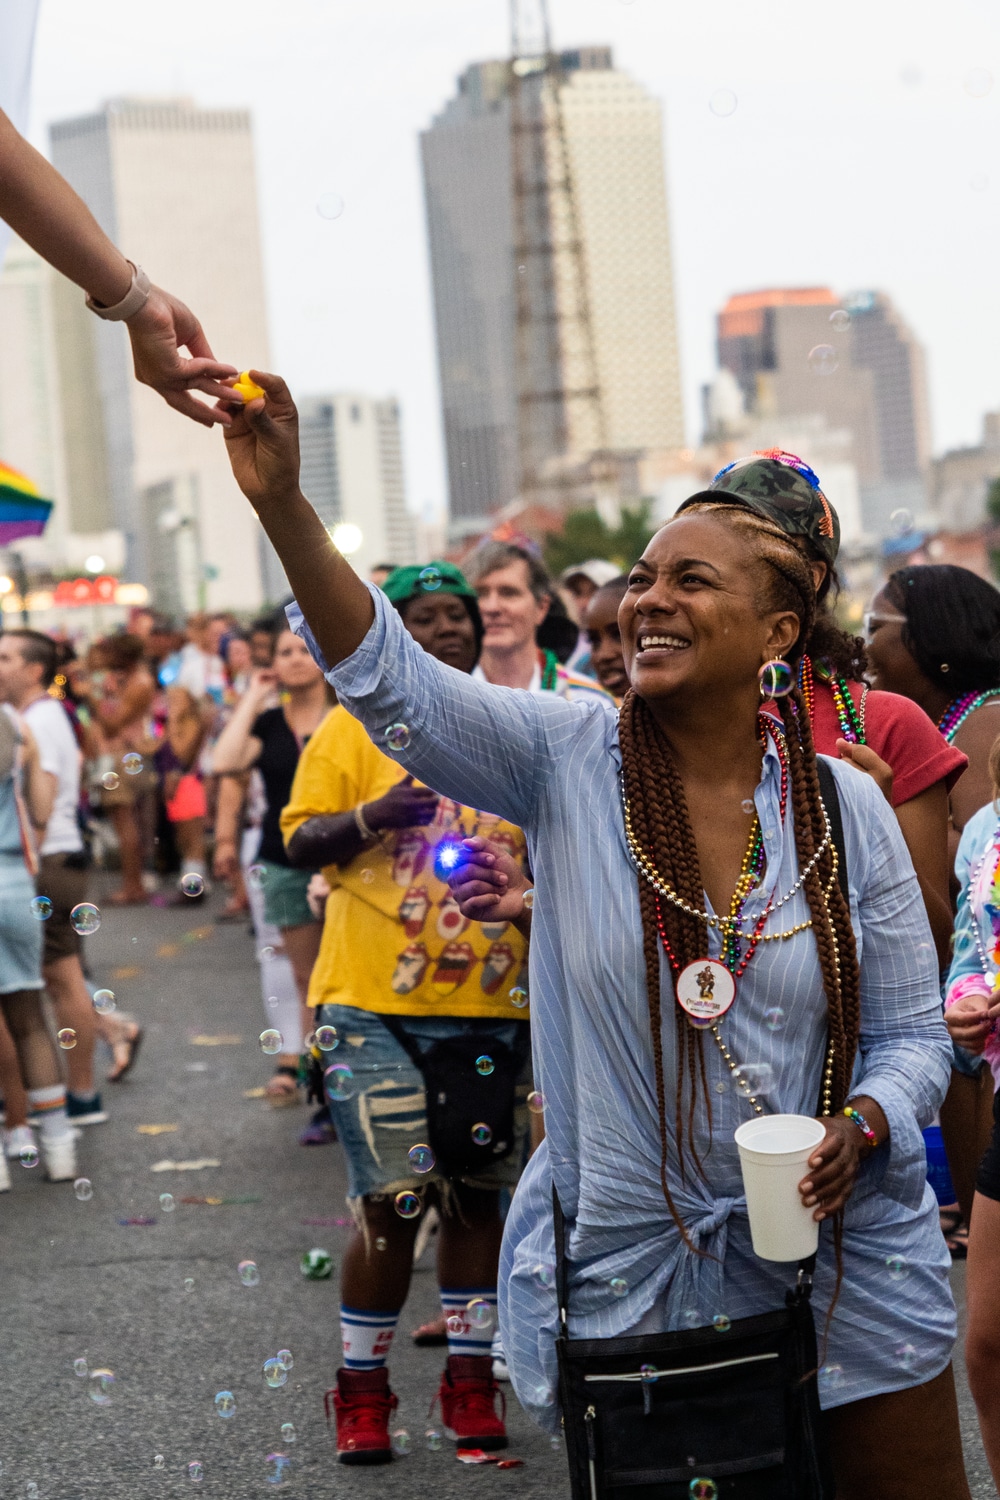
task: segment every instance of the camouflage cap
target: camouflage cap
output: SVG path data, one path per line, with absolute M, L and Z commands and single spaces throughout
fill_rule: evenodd
M 840 544 L 840 526 L 837 514 L 824 495 L 815 472 L 798 457 L 781 449 L 757 451 L 728 465 L 717 473 L 709 488 L 692 496 L 680 506 L 678 512 L 695 503 L 721 503 L 742 505 L 778 525 L 787 535 L 805 537 L 818 556 L 832 567 L 835 563 Z

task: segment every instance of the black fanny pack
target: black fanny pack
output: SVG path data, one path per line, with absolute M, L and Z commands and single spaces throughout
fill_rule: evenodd
M 440 1171 L 447 1176 L 471 1175 L 509 1154 L 515 1145 L 514 1116 L 516 1084 L 528 1057 L 531 1039 L 528 1024 L 519 1024 L 514 1048 L 492 1035 L 487 1024 L 469 1019 L 466 1030 L 422 1046 L 406 1026 L 404 1017 L 382 1014 L 380 1018 L 400 1043 L 424 1076 L 429 1141 Z M 482 1071 L 484 1057 L 492 1065 L 489 1072 Z
M 568 1275 L 563 1213 L 553 1188 L 560 1328 L 556 1342 L 560 1390 L 573 1500 L 785 1500 L 833 1500 L 834 1484 L 825 1446 L 817 1388 L 817 1348 L 810 1301 L 813 1258 L 801 1263 L 783 1309 L 731 1322 L 722 1332 L 714 1325 L 679 1332 L 587 1340 L 568 1338 Z

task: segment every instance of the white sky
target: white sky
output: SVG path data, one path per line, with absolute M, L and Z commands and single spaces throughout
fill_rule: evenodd
M 556 45 L 611 42 L 617 61 L 663 100 L 688 439 L 699 437 L 699 387 L 714 369 L 714 313 L 731 292 L 762 286 L 827 283 L 842 291 L 867 285 L 888 290 L 928 350 L 935 450 L 978 440 L 982 411 L 1000 406 L 1000 6 L 992 0 L 841 0 L 836 7 L 805 0 L 551 0 Z M 451 92 L 465 63 L 507 53 L 507 0 L 202 0 L 41 0 L 31 135 L 44 148 L 47 122 L 93 109 L 103 98 L 120 93 L 191 93 L 201 105 L 249 106 L 254 114 L 273 362 L 299 392 L 348 387 L 402 400 L 409 500 L 415 510 L 435 506 L 445 494 L 417 135 Z M 735 91 L 739 107 L 728 119 L 714 117 L 707 101 L 719 87 Z M 319 219 L 314 204 L 324 192 L 339 192 L 347 206 L 335 222 Z M 963 85 L 972 70 L 986 68 L 996 79 L 986 98 L 971 97 Z M 251 364 L 256 351 L 219 349 L 218 357 Z M 238 252 L 238 246 L 206 246 L 206 254 Z

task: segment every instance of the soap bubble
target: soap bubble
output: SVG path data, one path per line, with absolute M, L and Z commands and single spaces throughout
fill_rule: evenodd
M 193 1461 L 188 1464 L 188 1475 L 190 1480 L 197 1483 L 202 1481 L 204 1472 L 202 1463 L 198 1461 Z
M 494 1064 L 492 1058 L 485 1054 L 478 1057 L 475 1064 L 477 1072 L 482 1076 L 488 1076 L 492 1074 L 494 1070 Z
M 774 659 L 764 664 L 758 672 L 761 695 L 766 698 L 778 698 L 786 696 L 792 691 L 795 685 L 795 677 L 790 665 L 779 659 Z
M 276 1357 L 286 1370 L 291 1370 L 294 1365 L 294 1360 L 292 1352 L 288 1349 L 278 1349 Z
M 647 1384 L 655 1383 L 657 1377 L 655 1366 L 647 1364 L 640 1365 L 640 1376 L 642 1383 Z
M 141 755 L 135 752 L 130 752 L 122 757 L 122 765 L 127 775 L 134 776 L 140 774 L 143 769 L 143 759 Z
M 95 991 L 93 997 L 93 1004 L 96 1011 L 102 1015 L 112 1013 L 116 1008 L 116 1000 L 114 992 L 109 989 L 103 988 Z
M 537 1263 L 532 1270 L 532 1277 L 536 1284 L 544 1289 L 553 1286 L 555 1281 L 555 1267 L 548 1263 Z
M 295 1442 L 297 1437 L 296 1430 L 293 1423 L 286 1422 L 281 1425 L 281 1435 L 284 1441 L 289 1444 Z
M 199 874 L 192 871 L 181 876 L 180 889 L 187 897 L 196 897 L 204 893 L 205 883 L 204 878 Z
M 492 1129 L 486 1123 L 480 1122 L 473 1126 L 471 1133 L 474 1144 L 481 1146 L 488 1145 L 492 1140 Z
M 835 372 L 839 366 L 839 358 L 833 346 L 828 344 L 818 344 L 809 351 L 808 358 L 808 363 L 812 372 L 817 375 L 828 376 Z
M 23 1146 L 19 1153 L 19 1159 L 23 1167 L 31 1169 L 38 1165 L 39 1157 L 39 1149 L 33 1144 Z
M 259 962 L 264 962 L 273 958 L 275 954 L 275 950 L 273 946 L 269 945 L 264 945 L 259 951 L 257 956 Z
M 829 321 L 835 332 L 842 333 L 846 331 L 850 325 L 850 313 L 844 309 L 838 309 L 830 314 Z
M 26 1492 L 27 1500 L 39 1500 L 39 1490 L 36 1481 L 29 1481 L 27 1485 Z
M 371 869 L 366 867 L 361 871 L 361 877 L 364 884 L 372 884 L 375 879 L 375 872 Z
M 386 749 L 397 753 L 406 749 L 410 741 L 410 731 L 407 725 L 399 721 L 388 726 L 384 732 L 383 739 Z
M 831 1391 L 839 1389 L 844 1385 L 844 1372 L 842 1366 L 838 1364 L 823 1364 L 818 1373 L 818 1382 L 821 1389 Z
M 176 1206 L 174 1197 L 170 1192 L 165 1192 L 159 1195 L 159 1201 L 161 1210 L 166 1213 L 173 1212 Z
M 329 1252 L 320 1247 L 315 1247 L 303 1254 L 300 1260 L 300 1270 L 305 1278 L 315 1280 L 323 1280 L 328 1279 L 332 1276 L 333 1262 L 332 1257 Z
M 452 1314 L 446 1320 L 446 1330 L 454 1335 L 458 1335 L 464 1332 L 465 1328 L 465 1323 L 463 1317 L 457 1314 Z
M 52 915 L 53 905 L 51 899 L 45 896 L 36 896 L 31 900 L 30 905 L 31 912 L 34 918 L 39 921 L 44 921 L 49 919 Z
M 375 1248 L 377 1251 L 384 1252 L 387 1248 L 387 1240 L 383 1237 L 376 1237 L 375 1244 Z
M 266 868 L 260 863 L 249 866 L 247 873 L 248 881 L 254 889 L 262 889 L 266 880 Z M 273 955 L 273 950 L 269 956 Z
M 286 1385 L 288 1378 L 288 1370 L 277 1358 L 273 1357 L 265 1361 L 263 1367 L 263 1373 L 266 1384 L 272 1389 L 276 1389 Z
M 512 1005 L 516 1008 L 521 1009 L 527 1006 L 529 999 L 528 990 L 520 986 L 516 986 L 509 991 L 509 998 Z
M 218 1392 L 213 1400 L 218 1414 L 221 1418 L 228 1419 L 234 1416 L 236 1408 L 235 1397 L 231 1391 L 225 1390 Z
M 984 98 L 991 92 L 993 85 L 993 75 L 989 70 L 983 67 L 975 67 L 968 72 L 963 81 L 963 88 L 970 97 L 977 98 Z
M 764 1012 L 764 1018 L 767 1029 L 773 1032 L 780 1030 L 784 1027 L 786 1017 L 784 1010 L 780 1007 L 772 1007 Z
M 895 1254 L 888 1256 L 885 1263 L 890 1279 L 894 1281 L 906 1280 L 909 1275 L 909 1266 L 903 1256 Z
M 619 1277 L 615 1277 L 610 1280 L 609 1285 L 611 1292 L 615 1297 L 620 1298 L 626 1296 L 629 1289 L 627 1281 L 623 1278 Z
M 770 1093 L 774 1086 L 774 1072 L 771 1064 L 764 1062 L 743 1064 L 737 1071 L 737 1075 L 741 1083 L 749 1094 L 757 1095 Z
M 741 809 L 745 815 L 753 815 L 755 811 L 755 804 L 753 800 L 748 798 L 743 800 L 741 803 Z
M 403 1219 L 411 1219 L 417 1217 L 421 1210 L 421 1201 L 418 1195 L 408 1190 L 400 1191 L 394 1198 L 394 1205 L 396 1213 Z
M 261 1051 L 267 1055 L 275 1055 L 281 1052 L 283 1044 L 283 1039 L 281 1033 L 275 1029 L 266 1029 L 260 1034 L 259 1043 Z
M 332 1051 L 338 1046 L 339 1038 L 336 1028 L 329 1025 L 322 1025 L 317 1028 L 315 1034 L 315 1042 L 320 1051 Z
M 420 572 L 418 580 L 422 588 L 427 591 L 435 591 L 440 588 L 443 581 L 439 568 L 432 566 L 427 566 Z
M 731 116 L 736 110 L 738 103 L 737 97 L 733 91 L 727 88 L 720 88 L 713 92 L 709 100 L 709 108 L 714 115 L 721 118 Z
M 491 1303 L 484 1298 L 472 1298 L 466 1306 L 465 1316 L 469 1325 L 476 1330 L 484 1331 L 492 1327 L 495 1321 L 495 1311 Z
M 723 1333 L 729 1331 L 731 1327 L 731 1321 L 727 1314 L 720 1313 L 713 1316 L 712 1323 L 713 1328 L 718 1332 Z
M 266 1476 L 267 1482 L 273 1485 L 279 1485 L 283 1483 L 291 1464 L 289 1456 L 279 1453 L 269 1453 L 266 1458 L 267 1471 Z
M 909 1342 L 898 1347 L 895 1352 L 897 1362 L 904 1371 L 911 1372 L 916 1368 L 919 1362 L 919 1356 L 915 1347 Z
M 62 1050 L 72 1050 L 77 1044 L 77 1032 L 71 1028 L 61 1028 L 57 1033 L 57 1039 Z
M 353 1097 L 356 1090 L 354 1077 L 352 1069 L 346 1063 L 335 1063 L 325 1070 L 324 1076 L 328 1098 L 336 1102 L 343 1102 Z
M 914 522 L 912 514 L 907 508 L 898 508 L 891 513 L 889 520 L 892 531 L 898 537 L 902 537 L 913 529 Z
M 682 1320 L 685 1326 L 690 1329 L 701 1326 L 701 1317 L 697 1308 L 690 1307 L 685 1309 L 682 1314 Z
M 533 888 L 528 888 L 523 894 L 523 905 L 526 910 L 532 910 L 535 898 L 535 893 Z
M 718 1495 L 717 1485 L 711 1478 L 699 1477 L 691 1480 L 689 1486 L 689 1493 L 693 1500 L 715 1500 Z
M 413 1171 L 419 1174 L 423 1174 L 432 1170 L 435 1164 L 435 1156 L 429 1145 L 421 1143 L 412 1147 L 408 1153 L 408 1161 Z
M 425 1445 L 428 1451 L 436 1452 L 441 1450 L 443 1443 L 443 1436 L 441 1430 L 430 1426 L 425 1433 Z
M 101 783 L 104 789 L 111 791 L 117 790 L 120 785 L 120 779 L 117 773 L 109 771 L 103 774 L 101 778 Z
M 316 202 L 316 212 L 322 218 L 330 221 L 338 219 L 342 215 L 345 206 L 344 201 L 340 195 L 333 191 L 329 191 L 322 194 Z
M 972 190 L 978 192 L 984 192 L 988 190 L 990 185 L 990 180 L 988 175 L 984 172 L 975 172 L 970 178 L 969 185 Z
M 115 1376 L 113 1372 L 107 1369 L 97 1369 L 90 1372 L 89 1395 L 94 1404 L 104 1407 L 110 1404 L 115 1381 Z
M 528 1094 L 526 1101 L 527 1107 L 529 1111 L 535 1114 L 540 1114 L 544 1112 L 545 1106 L 545 1101 L 544 1096 L 540 1091 L 534 1090 Z
M 89 1368 L 87 1362 L 84 1358 L 77 1358 L 73 1363 L 74 1373 L 79 1377 L 86 1377 L 89 1373 Z
M 79 904 L 73 908 L 70 914 L 70 922 L 74 930 L 80 935 L 91 935 L 97 931 L 101 923 L 101 915 L 99 909 L 93 903 L 85 902 Z
M 408 1431 L 404 1429 L 398 1429 L 391 1435 L 391 1444 L 393 1453 L 399 1456 L 405 1456 L 409 1454 L 411 1450 L 412 1444 L 410 1435 Z
M 256 1287 L 260 1281 L 260 1274 L 257 1265 L 251 1260 L 244 1260 L 238 1264 L 238 1273 L 241 1283 L 247 1287 Z
M 157 1470 L 163 1470 L 165 1467 L 165 1460 L 163 1454 L 156 1454 L 154 1457 L 153 1467 Z
M 192 1292 L 195 1286 L 195 1282 L 194 1278 L 189 1277 L 184 1279 L 184 1290 L 188 1293 Z
M 83 1176 L 74 1180 L 74 1190 L 76 1198 L 83 1203 L 91 1200 L 93 1196 L 93 1187 L 91 1181 Z

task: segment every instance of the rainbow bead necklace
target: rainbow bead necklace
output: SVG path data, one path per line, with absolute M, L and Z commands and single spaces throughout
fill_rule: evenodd
M 938 721 L 937 727 L 949 744 L 953 743 L 955 736 L 968 717 L 977 709 L 990 699 L 1000 697 L 1000 687 L 980 692 L 973 691 L 954 699 L 945 710 Z
M 815 687 L 815 676 L 829 686 L 833 699 L 842 737 L 850 743 L 865 744 L 865 732 L 864 715 L 867 685 L 863 685 L 860 708 L 856 708 L 850 690 L 850 684 L 846 678 L 833 676 L 823 663 L 817 663 L 815 668 L 809 655 L 803 655 L 799 668 L 799 686 L 810 716 L 810 723 L 814 723 Z

